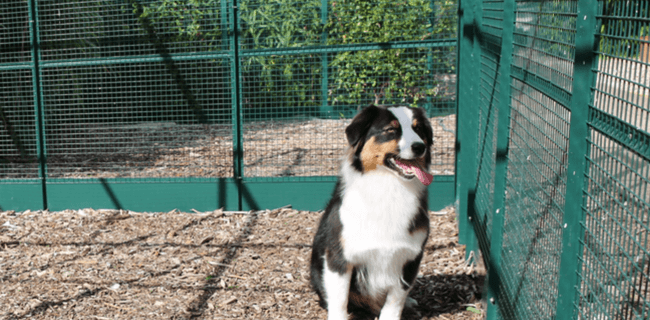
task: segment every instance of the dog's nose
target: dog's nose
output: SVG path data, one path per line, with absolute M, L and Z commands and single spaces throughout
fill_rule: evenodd
M 411 145 L 411 148 L 413 152 L 416 157 L 421 157 L 424 153 L 426 149 L 426 145 L 425 144 L 420 142 L 416 142 Z

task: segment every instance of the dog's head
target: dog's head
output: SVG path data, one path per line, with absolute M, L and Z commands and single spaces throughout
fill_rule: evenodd
M 346 129 L 347 140 L 351 148 L 350 161 L 353 168 L 362 173 L 368 173 L 381 167 L 389 170 L 406 180 L 411 180 L 417 177 L 423 184 L 427 185 L 431 183 L 433 177 L 428 173 L 431 157 L 430 151 L 433 141 L 432 127 L 423 110 L 404 106 L 377 106 L 371 105 L 360 112 Z

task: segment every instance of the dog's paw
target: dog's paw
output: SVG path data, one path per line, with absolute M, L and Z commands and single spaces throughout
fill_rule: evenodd
M 422 317 L 420 313 L 416 308 L 419 304 L 418 303 L 415 299 L 408 297 L 407 298 L 404 305 L 404 311 L 402 315 L 402 319 L 419 319 Z
M 418 306 L 419 305 L 417 301 L 415 299 L 408 297 L 407 298 L 405 303 L 405 307 L 408 308 L 413 308 Z

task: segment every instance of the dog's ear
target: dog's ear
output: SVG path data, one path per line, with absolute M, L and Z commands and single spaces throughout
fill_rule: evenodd
M 418 119 L 418 123 L 422 123 L 427 144 L 430 148 L 433 143 L 433 130 L 430 122 L 428 118 L 425 110 L 421 108 L 415 108 L 411 109 L 414 110 L 416 119 Z
M 354 146 L 360 141 L 362 137 L 366 135 L 373 121 L 377 116 L 379 112 L 379 108 L 374 105 L 370 105 L 362 110 L 362 111 L 353 118 L 352 122 L 348 126 L 345 131 L 348 142 L 350 146 Z

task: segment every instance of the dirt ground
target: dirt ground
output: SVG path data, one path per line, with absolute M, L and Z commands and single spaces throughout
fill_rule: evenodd
M 316 294 L 309 287 L 309 264 L 312 237 L 315 232 L 320 213 L 281 208 L 254 212 L 191 212 L 143 213 L 114 210 L 104 210 L 0 212 L 0 319 L 312 319 L 326 319 L 326 312 L 318 306 Z M 418 301 L 417 313 L 404 314 L 403 319 L 482 319 L 484 310 L 480 302 L 485 269 L 466 262 L 464 247 L 458 244 L 456 216 L 452 207 L 438 212 L 431 212 L 431 234 L 416 284 L 410 295 Z

